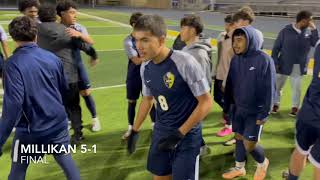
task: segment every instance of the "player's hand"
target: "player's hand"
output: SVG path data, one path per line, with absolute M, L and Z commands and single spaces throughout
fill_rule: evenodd
M 261 125 L 265 124 L 266 120 L 257 120 L 256 123 L 256 125 Z
M 158 149 L 162 151 L 167 151 L 174 150 L 179 142 L 184 138 L 184 135 L 178 130 L 176 130 L 173 132 L 168 136 L 164 138 L 160 139 L 158 146 Z
M 309 27 L 311 30 L 315 30 L 316 28 L 316 26 L 313 20 L 312 19 L 309 23 Z
M 89 62 L 90 66 L 93 67 L 95 66 L 99 63 L 99 59 L 90 59 Z
M 135 152 L 136 148 L 136 144 L 139 137 L 139 134 L 137 133 L 140 133 L 134 130 L 132 130 L 132 131 L 129 137 L 128 136 L 128 140 L 127 149 L 129 154 L 131 154 Z
M 65 32 L 66 32 L 69 37 L 77 37 L 77 38 L 82 36 L 82 33 L 72 28 L 66 28 Z

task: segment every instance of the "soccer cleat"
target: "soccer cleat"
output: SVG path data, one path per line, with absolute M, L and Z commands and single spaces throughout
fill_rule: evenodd
M 70 130 L 72 128 L 71 123 L 72 122 L 68 120 L 68 130 Z
M 290 111 L 289 116 L 293 117 L 297 117 L 296 116 L 298 112 L 298 108 L 296 107 L 292 107 L 291 112 Z
M 76 134 L 72 135 L 71 140 L 71 144 L 79 144 L 83 139 L 84 141 L 84 138 L 82 134 L 83 133 L 79 134 Z
M 288 180 L 289 176 L 289 170 L 286 170 L 282 172 L 282 177 L 284 180 Z
M 274 105 L 272 109 L 271 114 L 277 114 L 279 109 L 279 105 Z
M 254 180 L 264 180 L 266 176 L 268 167 L 269 165 L 269 161 L 266 157 L 265 160 L 262 166 L 258 165 L 256 171 L 254 175 Z
M 93 132 L 97 132 L 101 130 L 101 127 L 100 122 L 98 118 L 98 117 L 94 118 L 92 120 L 92 130 Z
M 234 138 L 231 139 L 223 143 L 224 146 L 231 146 L 235 144 L 236 143 L 236 139 Z
M 246 175 L 246 171 L 245 168 L 239 168 L 235 167 L 233 168 L 232 168 L 227 172 L 222 175 L 223 178 L 226 179 L 233 179 L 239 177 L 245 176 Z
M 230 128 L 224 127 L 224 128 L 220 130 L 217 134 L 218 137 L 222 137 L 227 136 L 231 134 L 232 134 L 232 129 Z
M 132 129 L 128 129 L 127 132 L 126 131 L 122 137 L 123 140 L 127 140 L 130 135 L 131 135 Z

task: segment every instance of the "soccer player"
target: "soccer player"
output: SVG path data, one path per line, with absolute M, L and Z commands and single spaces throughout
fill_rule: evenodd
M 312 13 L 308 11 L 302 11 L 297 14 L 296 18 L 296 22 L 288 25 L 280 31 L 276 40 L 274 44 L 272 53 L 272 57 L 275 63 L 277 72 L 277 77 L 276 84 L 277 90 L 275 95 L 273 108 L 272 113 L 277 113 L 279 109 L 280 105 L 280 98 L 282 89 L 289 76 L 290 78 L 291 87 L 292 95 L 292 105 L 291 112 L 288 114 L 294 118 L 298 112 L 300 104 L 301 92 L 301 82 L 302 76 L 307 73 L 307 65 L 310 51 L 311 47 L 315 45 L 319 38 L 318 31 L 312 18 Z
M 8 59 L 4 69 L 4 90 L 3 113 L 0 122 L 0 156 L 2 153 L 1 149 L 9 136 L 14 126 L 16 126 L 16 132 L 13 140 L 11 169 L 8 180 L 24 180 L 30 162 L 23 161 L 23 157 L 31 157 L 36 158 L 43 157 L 44 153 L 23 152 L 21 149 L 22 145 L 37 145 L 45 147 L 49 145 L 57 145 L 58 149 L 62 147 L 68 148 L 70 142 L 70 138 L 67 126 L 67 115 L 63 103 L 63 97 L 67 88 L 64 73 L 63 66 L 59 58 L 50 52 L 42 49 L 35 43 L 37 34 L 37 27 L 35 22 L 27 16 L 15 18 L 9 25 L 9 33 L 16 43 L 17 47 L 12 56 Z M 58 153 L 53 155 L 58 164 L 60 165 L 68 179 L 80 180 L 80 173 L 72 159 L 71 154 L 62 154 Z
M 71 37 L 79 38 L 85 42 L 89 44 L 93 45 L 94 41 L 90 36 L 86 28 L 80 24 L 76 23 L 77 13 L 77 7 L 75 3 L 71 1 L 62 1 L 57 4 L 56 8 L 58 16 L 61 18 L 61 23 L 70 28 L 66 29 L 68 35 Z M 83 63 L 79 49 L 75 49 L 73 52 L 78 64 L 79 80 L 79 87 L 80 93 L 84 100 L 89 111 L 90 111 L 92 118 L 92 126 L 91 130 L 94 132 L 100 131 L 101 129 L 100 121 L 99 121 L 96 110 L 95 102 L 91 94 L 91 86 L 87 72 Z M 93 67 L 97 63 L 97 59 L 96 61 L 91 61 Z
M 41 22 L 38 19 L 38 11 L 40 4 L 38 0 L 20 0 L 18 4 L 18 8 L 20 12 L 26 16 L 27 16 L 37 21 L 37 22 Z
M 224 112 L 229 112 L 230 105 L 234 103 L 235 111 L 232 120 L 233 131 L 236 133 L 236 153 L 235 151 L 236 166 L 221 176 L 225 179 L 232 179 L 237 177 L 246 175 L 245 165 L 246 153 L 249 152 L 257 163 L 257 168 L 253 180 L 262 180 L 266 177 L 267 169 L 269 165 L 269 161 L 265 156 L 263 148 L 256 143 L 259 141 L 263 126 L 267 119 L 271 108 L 272 96 L 275 89 L 274 85 L 275 75 L 275 69 L 274 64 L 270 56 L 260 50 L 258 38 L 254 28 L 250 26 L 246 26 L 235 30 L 232 37 L 235 56 L 232 58 L 226 83 L 224 103 Z
M 143 15 L 135 24 L 133 33 L 140 56 L 149 61 L 145 61 L 141 67 L 141 76 L 143 83 L 143 96 L 133 130 L 128 140 L 128 149 L 129 153 L 134 152 L 139 130 L 147 115 L 152 106 L 153 98 L 157 101 L 157 119 L 155 123 L 152 140 L 149 152 L 147 168 L 154 176 L 155 180 L 184 179 L 188 179 L 193 180 L 198 178 L 199 152 L 201 144 L 201 120 L 205 118 L 210 111 L 212 106 L 212 98 L 209 92 L 210 89 L 208 83 L 199 63 L 189 54 L 179 51 L 171 50 L 165 46 L 167 28 L 163 18 L 157 15 Z
M 301 173 L 306 163 L 307 157 L 314 166 L 314 180 L 320 180 L 320 100 L 320 46 L 317 42 L 315 53 L 314 52 L 315 62 L 313 72 L 313 77 L 310 85 L 304 98 L 304 100 L 300 110 L 297 116 L 296 131 L 296 147 L 291 157 L 289 168 L 289 176 L 286 180 L 297 180 Z
M 232 15 L 227 15 L 224 20 L 225 22 L 225 32 L 220 33 L 219 37 L 217 38 L 218 40 L 218 46 L 217 44 L 218 52 L 218 58 L 216 69 L 214 85 L 214 100 L 218 103 L 221 108 L 223 108 L 224 96 L 224 91 L 227 77 L 231 60 L 234 55 L 234 53 L 232 47 L 232 34 L 235 28 Z M 228 115 L 229 114 L 223 113 L 223 118 L 224 128 L 220 130 L 217 134 L 217 136 L 222 137 L 232 134 L 232 131 L 231 120 Z
M 38 33 L 38 38 L 37 42 L 39 46 L 54 53 L 59 57 L 60 57 L 63 63 L 66 76 L 69 87 L 68 94 L 64 100 L 69 119 L 71 123 L 74 133 L 72 140 L 73 143 L 78 143 L 83 140 L 82 125 L 82 119 L 80 103 L 79 88 L 79 79 L 78 62 L 74 55 L 73 56 L 73 51 L 77 49 L 81 49 L 91 57 L 91 61 L 95 61 L 97 57 L 96 51 L 88 44 L 83 42 L 80 38 L 71 38 L 67 35 L 66 30 L 67 27 L 64 25 L 56 22 L 56 11 L 55 7 L 48 5 L 42 5 L 39 10 L 39 18 L 42 23 L 38 25 L 39 32 Z
M 132 127 L 134 123 L 136 103 L 139 97 L 142 90 L 142 82 L 140 74 L 140 70 L 141 64 L 145 58 L 140 56 L 137 50 L 136 45 L 135 39 L 133 38 L 132 33 L 125 38 L 124 43 L 124 47 L 129 60 L 128 63 L 128 68 L 126 82 L 126 88 L 128 103 L 128 129 L 122 137 L 123 140 L 126 140 L 130 135 L 132 131 Z M 130 20 L 130 24 L 133 28 L 138 19 L 144 14 L 138 12 L 131 14 Z M 151 124 L 154 124 L 156 118 L 155 111 L 155 107 L 153 106 L 150 112 L 150 116 L 153 123 Z
M 180 24 L 181 29 L 180 32 L 181 40 L 186 43 L 186 46 L 181 50 L 188 53 L 194 57 L 199 63 L 202 69 L 202 70 L 205 74 L 208 85 L 211 89 L 212 85 L 211 66 L 211 60 L 210 56 L 212 52 L 212 48 L 210 44 L 202 41 L 200 41 L 200 34 L 202 33 L 204 26 L 200 17 L 195 15 L 188 15 L 181 19 Z M 203 155 L 207 153 L 208 145 L 207 147 L 203 138 L 200 151 L 200 155 Z

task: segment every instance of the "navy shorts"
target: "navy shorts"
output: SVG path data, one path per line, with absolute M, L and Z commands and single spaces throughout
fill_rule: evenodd
M 138 78 L 127 79 L 126 84 L 127 99 L 130 100 L 135 100 L 139 99 L 139 97 L 142 91 L 142 81 L 140 77 Z
M 82 61 L 81 60 L 78 64 L 79 81 L 79 87 L 80 91 L 83 90 L 90 89 L 91 87 L 90 80 L 84 65 Z
M 308 124 L 304 123 L 300 120 L 298 118 L 296 125 L 296 146 L 299 152 L 304 155 L 309 155 L 308 158 L 311 163 L 318 168 L 320 168 L 320 129 L 312 126 Z
M 62 145 L 63 146 L 64 146 L 67 150 L 70 143 L 70 139 L 69 132 L 67 128 L 63 129 L 65 130 L 61 130 L 46 136 L 36 136 L 31 134 L 25 133 L 20 133 L 16 132 L 16 133 L 13 140 L 12 147 L 11 156 L 13 164 L 14 163 L 25 164 L 29 164 L 30 162 L 30 158 L 37 159 L 44 156 L 46 154 L 59 154 Z M 25 149 L 29 146 L 27 145 L 29 145 L 31 149 L 32 147 L 36 148 L 37 146 L 38 151 L 29 151 Z M 52 146 L 57 146 L 55 151 L 48 150 L 48 147 L 52 149 Z M 44 153 L 49 151 L 52 152 L 59 152 L 57 153 Z M 24 150 L 22 150 L 22 145 L 23 147 Z
M 201 132 L 201 128 L 200 124 L 197 128 L 192 129 L 183 139 L 178 145 L 175 150 L 171 151 L 160 151 L 157 146 L 160 139 L 168 136 L 172 129 L 161 127 L 159 127 L 156 122 L 153 133 L 152 142 L 149 151 L 147 166 L 148 171 L 155 175 L 159 176 L 163 176 L 172 175 L 173 179 L 182 180 L 191 180 L 198 179 L 199 173 L 199 155 L 201 144 L 201 138 L 202 140 Z
M 257 118 L 257 114 L 248 114 L 244 112 L 241 112 L 236 110 L 233 117 L 232 118 L 232 126 L 233 132 L 237 133 L 241 135 L 247 140 L 256 142 L 260 140 L 261 135 L 263 127 L 263 125 L 258 125 L 256 124 Z

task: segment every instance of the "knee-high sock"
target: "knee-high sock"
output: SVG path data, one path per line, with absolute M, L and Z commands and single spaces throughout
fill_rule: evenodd
M 133 125 L 135 116 L 135 112 L 136 102 L 129 102 L 128 105 L 128 121 L 129 125 Z
M 255 160 L 256 161 L 261 164 L 262 163 L 264 162 L 265 158 L 265 154 L 263 149 L 260 145 L 256 145 L 255 149 L 252 151 L 250 153 Z
M 55 155 L 54 157 L 57 162 L 59 165 L 63 170 L 68 180 L 80 180 L 80 174 L 79 170 L 76 166 L 71 156 L 71 154 L 66 154 L 64 155 Z
M 236 140 L 235 156 L 236 162 L 240 162 L 239 163 L 247 161 L 246 160 L 246 150 L 242 140 Z
M 12 162 L 11 169 L 8 179 L 9 180 L 25 180 L 26 172 L 29 164 L 25 163 L 24 164 L 16 163 Z
M 83 96 L 84 99 L 87 107 L 90 112 L 92 116 L 92 118 L 96 118 L 97 116 L 95 102 L 92 96 L 90 95 L 88 96 Z

